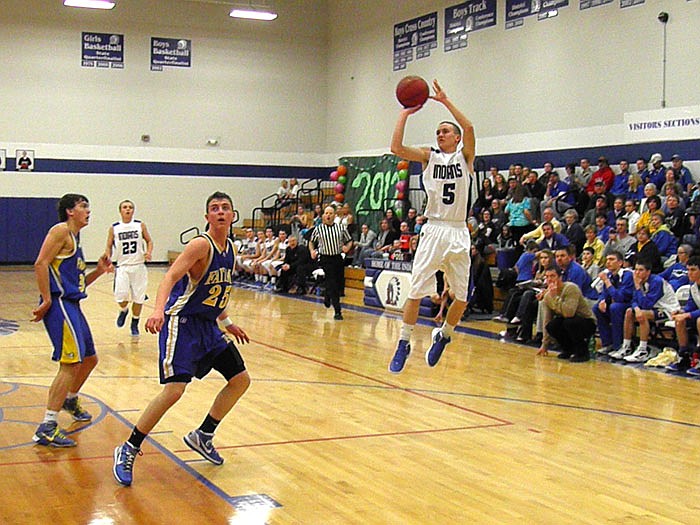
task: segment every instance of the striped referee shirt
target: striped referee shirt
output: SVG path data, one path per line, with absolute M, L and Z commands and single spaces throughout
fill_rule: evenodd
M 336 223 L 330 226 L 324 223 L 320 223 L 313 231 L 311 236 L 310 241 L 317 248 L 320 255 L 329 256 L 341 255 L 343 246 L 352 240 L 351 236 L 344 225 Z

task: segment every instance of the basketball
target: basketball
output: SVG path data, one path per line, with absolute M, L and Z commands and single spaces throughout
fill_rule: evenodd
M 418 76 L 405 76 L 398 84 L 396 88 L 396 96 L 401 105 L 407 108 L 419 106 L 425 103 L 429 96 L 429 87 L 427 82 L 422 78 Z

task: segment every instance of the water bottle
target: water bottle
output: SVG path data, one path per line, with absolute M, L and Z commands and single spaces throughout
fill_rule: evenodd
M 596 355 L 596 340 L 595 335 L 591 335 L 589 339 L 588 346 L 589 355 L 591 359 L 595 359 Z

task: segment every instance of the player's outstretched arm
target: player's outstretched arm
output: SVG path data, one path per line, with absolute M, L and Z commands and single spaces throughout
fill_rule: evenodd
M 433 80 L 433 86 L 436 93 L 431 98 L 441 103 L 448 109 L 455 119 L 457 123 L 462 129 L 462 139 L 463 145 L 462 152 L 471 168 L 475 157 L 475 136 L 473 124 L 452 102 L 436 80 Z

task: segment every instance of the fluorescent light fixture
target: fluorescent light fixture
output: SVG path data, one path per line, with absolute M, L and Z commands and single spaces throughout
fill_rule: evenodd
M 64 0 L 64 6 L 73 7 L 87 8 L 98 9 L 111 9 L 115 7 L 115 2 L 110 0 Z
M 246 19 L 270 21 L 276 19 L 278 16 L 273 6 L 269 5 L 255 4 L 251 2 L 246 4 L 236 4 L 228 15 L 235 18 L 242 18 Z

